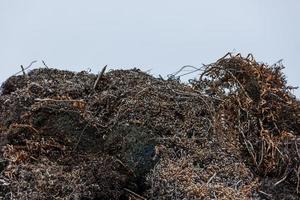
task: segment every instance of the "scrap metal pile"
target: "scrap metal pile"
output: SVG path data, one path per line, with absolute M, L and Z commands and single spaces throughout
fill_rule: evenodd
M 96 75 L 85 72 L 78 73 L 45 68 L 35 69 L 24 75 L 10 77 L 2 86 L 0 100 L 0 199 L 173 199 L 298 199 L 300 190 L 300 117 L 300 104 L 292 94 L 282 72 L 283 67 L 281 63 L 270 66 L 255 61 L 251 55 L 246 57 L 227 55 L 212 64 L 203 66 L 201 75 L 187 85 L 174 78 L 166 80 L 154 77 L 136 69 L 130 70 L 114 70 Z

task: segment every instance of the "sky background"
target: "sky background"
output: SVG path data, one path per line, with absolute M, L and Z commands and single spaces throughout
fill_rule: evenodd
M 300 73 L 299 63 L 300 53 L 300 0 L 229 0 L 225 1 L 219 0 L 202 1 L 198 0 L 153 0 L 149 1 L 141 0 L 111 1 L 95 0 L 0 0 L 0 83 L 11 75 L 20 70 L 20 65 L 28 66 L 33 59 L 38 61 L 32 68 L 42 67 L 41 59 L 45 61 L 49 67 L 78 71 L 90 69 L 97 74 L 105 64 L 112 68 L 121 68 L 126 69 L 136 67 L 145 71 L 150 70 L 151 74 L 165 76 L 174 72 L 184 65 L 192 65 L 196 67 L 213 62 L 228 52 L 241 53 L 245 56 L 249 53 L 253 54 L 257 61 L 272 64 L 281 59 L 286 67 L 285 71 L 289 83 L 296 86 L 300 86 L 300 81 L 298 77 Z M 296 90 L 295 94 L 300 98 L 300 92 Z

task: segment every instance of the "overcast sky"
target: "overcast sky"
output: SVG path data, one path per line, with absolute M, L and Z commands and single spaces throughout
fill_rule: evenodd
M 272 64 L 281 59 L 287 67 L 285 71 L 290 84 L 300 86 L 300 81 L 298 77 L 300 73 L 299 63 L 300 53 L 300 0 L 294 0 L 209 0 L 205 1 L 197 0 L 153 0 L 149 1 L 141 0 L 111 1 L 95 0 L 0 0 L 0 83 L 11 75 L 20 70 L 20 64 L 27 66 L 32 60 L 39 60 L 33 67 L 40 67 L 43 59 L 50 67 L 80 71 L 90 68 L 93 72 L 97 72 L 106 64 L 111 68 L 130 68 L 137 67 L 143 70 L 151 70 L 151 74 L 160 74 L 164 76 L 175 71 L 184 65 L 192 65 L 198 67 L 203 63 L 207 64 L 215 61 L 228 52 L 240 52 L 245 56 L 249 53 L 255 54 L 256 60 Z M 300 91 L 295 93 L 300 97 Z

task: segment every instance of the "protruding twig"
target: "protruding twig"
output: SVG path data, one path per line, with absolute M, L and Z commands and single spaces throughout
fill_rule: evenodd
M 265 192 L 261 190 L 258 191 L 258 192 L 270 198 L 272 198 L 272 195 Z
M 65 100 L 61 99 L 53 99 L 47 98 L 43 99 L 39 98 L 36 98 L 35 101 L 43 102 L 44 101 L 60 102 L 80 102 L 85 103 L 85 101 L 81 99 L 76 99 L 78 100 L 74 99 L 63 99 Z
M 19 73 L 23 72 L 23 76 L 25 72 L 25 70 L 26 70 L 30 68 L 33 64 L 37 62 L 36 60 L 34 61 L 32 61 L 25 69 L 22 64 L 21 67 L 22 70 L 12 75 L 15 76 L 19 74 Z
M 43 59 L 42 62 L 43 64 L 48 70 L 49 68 L 44 61 Z
M 143 197 L 140 195 L 126 188 L 124 188 L 125 191 L 138 198 L 144 200 L 148 200 L 144 197 Z
M 88 127 L 89 125 L 89 123 L 87 123 L 79 135 L 78 142 L 77 140 L 76 144 L 73 149 L 73 152 L 78 148 L 79 144 L 84 133 Z
M 52 75 L 50 71 L 47 72 L 47 73 L 50 78 L 51 79 L 55 81 L 55 79 Z M 44 60 L 42 60 L 42 62 L 46 69 L 50 69 L 48 65 L 46 64 Z
M 275 183 L 274 186 L 276 186 L 284 181 L 287 177 L 287 175 L 280 180 Z
M 216 171 L 211 178 L 210 176 L 210 178 L 207 182 L 207 185 L 212 181 L 217 174 Z
M 38 130 L 31 125 L 25 124 L 13 124 L 9 127 L 12 128 L 27 128 L 31 130 L 35 133 L 37 134 L 40 132 Z
M 25 68 L 25 70 L 30 68 L 33 64 L 37 62 L 37 60 L 33 61 Z
M 98 76 L 94 84 L 93 89 L 95 90 L 98 84 L 98 83 L 102 78 L 105 72 L 107 65 L 105 66 L 104 67 L 98 75 Z
M 135 175 L 132 169 L 131 169 L 120 160 L 118 159 L 115 160 L 118 162 L 125 170 L 126 168 L 126 172 L 127 171 L 131 174 L 135 176 Z
M 179 78 L 183 76 L 191 74 L 201 70 L 201 68 L 198 68 L 190 65 L 186 65 L 182 67 L 179 69 L 179 70 L 172 74 L 170 74 L 166 77 L 170 78 L 172 77 Z M 181 74 L 180 73 L 184 71 L 186 68 L 191 68 L 192 70 L 188 72 Z
M 26 73 L 24 68 L 23 65 L 21 65 L 21 69 L 23 73 L 24 76 L 26 76 Z

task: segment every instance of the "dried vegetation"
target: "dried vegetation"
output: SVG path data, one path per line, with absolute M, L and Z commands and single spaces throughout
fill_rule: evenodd
M 36 69 L 25 75 L 11 77 L 2 86 L 2 93 L 0 97 L 0 199 L 169 199 L 298 199 L 300 190 L 300 154 L 299 150 L 300 104 L 291 93 L 292 87 L 288 87 L 282 71 L 283 67 L 281 63 L 270 66 L 256 62 L 251 55 L 245 58 L 228 54 L 215 63 L 203 66 L 201 76 L 187 84 L 182 84 L 174 76 L 167 80 L 153 77 L 139 70 L 116 70 L 105 73 L 104 69 L 98 76 L 84 72 L 77 73 L 46 68 Z

